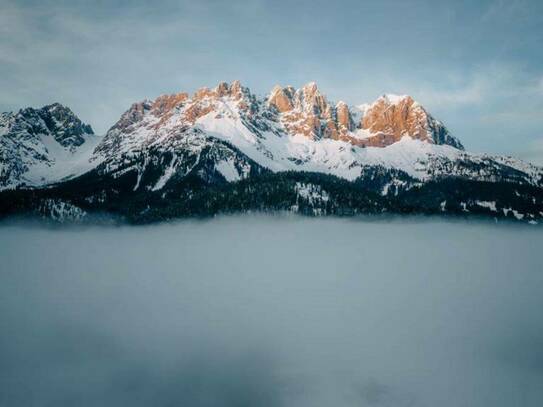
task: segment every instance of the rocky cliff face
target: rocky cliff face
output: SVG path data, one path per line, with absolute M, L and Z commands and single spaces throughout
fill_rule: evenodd
M 39 109 L 29 108 L 22 109 L 16 113 L 9 112 L 0 114 L 0 188 L 37 185 L 57 180 L 67 175 L 81 163 L 75 162 L 79 152 L 84 150 L 90 154 L 89 144 L 94 147 L 96 138 L 90 125 L 84 124 L 70 109 L 59 104 L 55 103 Z M 67 162 L 71 162 L 73 168 L 59 168 Z
M 460 149 L 464 149 L 459 140 L 450 135 L 447 129 L 438 121 L 431 116 L 423 107 L 408 96 L 384 95 L 362 112 L 357 112 L 362 118 L 355 123 L 349 106 L 341 101 L 334 106 L 327 101 L 326 97 L 321 94 L 315 83 L 310 83 L 297 90 L 289 86 L 284 88 L 276 85 L 267 100 L 268 105 L 280 113 L 280 120 L 288 133 L 292 135 L 300 134 L 311 139 L 327 138 L 344 141 L 360 147 L 385 147 L 397 142 L 404 136 L 423 141 L 440 145 L 450 145 Z
M 316 84 L 312 82 L 297 90 L 291 87 L 282 88 L 277 86 L 273 89 L 267 101 L 267 105 L 280 113 L 280 121 L 288 133 L 292 135 L 302 135 L 311 139 L 318 139 L 323 137 L 337 139 L 337 129 L 335 117 L 335 110 L 328 102 L 318 89 Z
M 372 134 L 362 144 L 366 146 L 383 147 L 395 143 L 405 136 L 430 143 L 450 145 L 460 149 L 464 149 L 460 141 L 450 135 L 448 131 L 440 122 L 435 119 L 419 104 L 409 96 L 398 96 L 384 95 L 375 102 L 365 111 L 359 126 Z

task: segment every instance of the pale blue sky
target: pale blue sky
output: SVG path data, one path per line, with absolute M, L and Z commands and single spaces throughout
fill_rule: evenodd
M 99 132 L 104 132 L 132 102 L 166 93 L 194 90 L 202 86 L 213 86 L 221 80 L 239 79 L 256 93 L 265 94 L 277 83 L 298 86 L 314 80 L 329 98 L 355 104 L 371 101 L 383 93 L 411 94 L 448 127 L 470 150 L 505 153 L 543 162 L 543 0 L 435 1 L 420 0 L 336 1 L 193 0 L 189 1 L 102 1 L 0 0 L 0 110 L 11 110 L 30 105 L 37 106 L 57 101 L 69 106 Z

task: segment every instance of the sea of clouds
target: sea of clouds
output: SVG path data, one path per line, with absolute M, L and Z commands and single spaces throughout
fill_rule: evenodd
M 542 406 L 543 400 L 543 229 L 536 227 L 416 219 L 372 220 L 311 219 L 285 216 L 244 216 L 136 227 L 53 227 L 32 223 L 0 224 L 0 406 L 261 406 L 327 407 L 332 406 L 451 406 Z

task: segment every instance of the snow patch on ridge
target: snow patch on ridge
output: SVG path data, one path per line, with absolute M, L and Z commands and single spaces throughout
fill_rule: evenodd
M 229 159 L 230 160 L 221 160 L 215 165 L 215 169 L 224 176 L 225 179 L 229 182 L 233 182 L 238 181 L 242 178 L 234 164 L 233 160 Z
M 397 104 L 401 102 L 403 100 L 409 97 L 408 95 L 387 94 L 386 94 L 382 96 L 393 104 Z
M 177 160 L 175 156 L 171 161 L 167 168 L 165 170 L 163 174 L 159 179 L 152 189 L 152 191 L 156 191 L 162 189 L 170 178 L 175 174 L 175 168 Z M 138 183 L 139 185 L 139 180 Z

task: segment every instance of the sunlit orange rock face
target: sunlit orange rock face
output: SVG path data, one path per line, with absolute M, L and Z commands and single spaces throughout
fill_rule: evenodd
M 160 117 L 160 121 L 153 126 L 157 128 L 171 118 L 171 116 L 175 113 L 175 109 L 183 106 L 184 102 L 186 102 L 189 97 L 187 93 L 177 93 L 179 94 L 167 95 L 163 95 L 158 97 L 151 106 L 151 112 L 155 117 Z
M 291 87 L 282 88 L 277 86 L 273 89 L 268 100 L 268 104 L 276 109 L 281 115 L 280 120 L 289 134 L 299 134 L 312 139 L 323 138 L 345 141 L 358 146 L 385 146 L 394 142 L 394 136 L 378 134 L 376 136 L 362 139 L 352 134 L 358 129 L 363 128 L 362 123 L 355 123 L 348 105 L 341 101 L 334 106 L 329 103 L 325 96 L 321 94 L 315 83 L 310 83 L 298 90 Z
M 325 137 L 326 138 L 338 139 L 341 133 L 341 130 L 335 118 L 336 113 L 335 108 L 330 105 L 325 96 L 321 94 L 316 84 L 312 82 L 297 90 L 290 86 L 283 88 L 279 86 L 274 87 L 268 99 L 268 105 L 276 109 L 281 115 L 281 122 L 289 134 L 299 134 L 307 137 L 313 139 Z M 348 131 L 348 125 L 344 129 Z M 349 115 L 347 107 L 347 115 Z M 345 111 L 341 112 L 345 115 Z
M 202 105 L 197 103 L 193 103 L 186 108 L 183 115 L 183 119 L 189 124 L 193 124 L 201 117 L 206 115 L 214 110 L 214 106 L 211 104 L 206 105 Z
M 461 144 L 449 134 L 445 127 L 429 115 L 424 108 L 408 96 L 384 95 L 366 109 L 358 111 L 360 118 L 358 122 L 354 122 L 352 111 L 346 103 L 340 102 L 333 106 L 328 102 L 325 96 L 320 93 L 315 83 L 310 83 L 297 90 L 289 86 L 284 88 L 277 86 L 273 89 L 267 101 L 268 105 L 276 110 L 280 117 L 281 122 L 288 133 L 293 135 L 298 134 L 312 139 L 327 138 L 344 141 L 360 147 L 385 147 L 398 141 L 405 136 L 437 144 L 449 144 L 462 149 Z
M 153 103 L 151 108 L 151 112 L 156 116 L 160 116 L 171 111 L 174 108 L 182 105 L 189 97 L 187 93 L 177 93 L 179 94 L 167 95 L 163 95 L 158 97 Z
M 294 91 L 292 87 L 283 88 L 276 86 L 272 91 L 268 101 L 270 105 L 275 107 L 279 112 L 283 113 L 292 110 L 294 106 L 293 105 L 292 100 L 294 95 Z
M 240 81 L 236 80 L 234 81 L 233 81 L 229 88 L 229 95 L 235 99 L 236 100 L 238 100 L 242 98 L 242 89 Z
M 200 101 L 206 99 L 215 99 L 225 97 L 230 97 L 234 100 L 238 100 L 242 98 L 243 92 L 240 82 L 236 80 L 229 84 L 225 82 L 221 82 L 213 89 L 205 87 L 201 88 L 194 93 L 192 100 L 195 101 Z
M 188 124 L 193 125 L 199 118 L 208 114 L 216 109 L 218 101 L 222 99 L 229 99 L 236 103 L 239 110 L 251 114 L 251 102 L 244 100 L 244 91 L 239 81 L 234 81 L 230 84 L 223 82 L 219 83 L 214 89 L 204 87 L 197 90 L 191 98 L 186 92 L 170 95 L 163 95 L 157 98 L 151 106 L 151 112 L 161 119 L 153 126 L 158 128 L 173 115 L 177 108 L 183 108 L 182 116 L 184 121 Z
M 374 134 L 376 139 L 374 142 L 377 145 L 387 145 L 398 141 L 404 136 L 431 142 L 431 135 L 428 115 L 424 109 L 409 96 L 401 97 L 396 100 L 390 100 L 386 95 L 380 98 L 366 111 L 362 120 L 361 127 Z
M 338 125 L 343 127 L 347 130 L 352 130 L 352 120 L 348 105 L 343 102 L 340 101 L 336 106 L 336 111 L 337 123 Z
M 156 119 L 146 125 L 157 130 L 172 119 L 172 125 L 191 126 L 204 116 L 216 112 L 216 118 L 226 117 L 241 119 L 247 127 L 266 131 L 273 128 L 293 136 L 298 135 L 314 140 L 319 139 L 330 139 L 343 141 L 361 147 L 385 147 L 398 141 L 405 136 L 437 144 L 449 144 L 462 149 L 461 144 L 451 136 L 443 125 L 428 114 L 423 107 L 408 96 L 384 95 L 372 104 L 363 108 L 352 108 L 342 101 L 332 105 L 313 82 L 299 88 L 275 86 L 266 99 L 259 99 L 252 95 L 249 89 L 241 86 L 239 80 L 231 83 L 221 82 L 214 88 L 200 88 L 191 97 L 186 93 L 159 96 L 155 101 L 146 101 L 134 104 L 121 118 L 116 125 L 119 129 L 132 129 L 134 124 L 142 120 L 146 112 L 150 112 Z
M 320 92 L 317 87 L 316 83 L 312 82 L 304 86 L 296 95 L 295 102 L 296 107 L 300 108 L 309 113 L 313 113 L 319 117 L 330 118 L 331 112 L 331 108 L 326 99 Z

